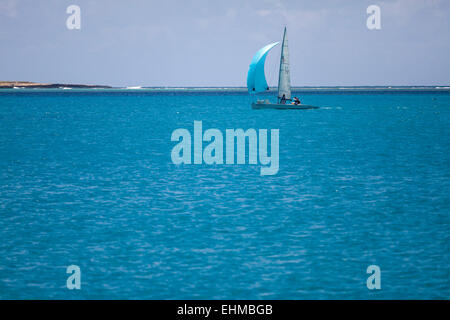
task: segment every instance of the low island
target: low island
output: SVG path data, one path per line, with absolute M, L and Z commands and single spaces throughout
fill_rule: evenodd
M 53 84 L 45 83 L 39 83 L 24 81 L 0 81 L 0 89 L 26 88 L 79 88 L 83 89 L 84 88 L 88 89 L 93 88 L 111 88 L 110 86 L 100 85 L 93 85 L 71 84 L 61 84 L 57 83 Z

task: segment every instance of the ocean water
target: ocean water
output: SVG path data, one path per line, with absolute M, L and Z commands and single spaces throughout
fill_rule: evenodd
M 393 299 L 450 299 L 450 94 L 445 92 L 372 93 L 368 91 L 356 93 L 301 92 L 301 102 L 321 106 L 319 110 L 251 110 L 249 96 L 240 92 L 140 91 L 0 90 L 0 299 Z M 193 120 L 203 121 L 203 129 L 280 129 L 280 163 L 277 175 L 260 176 L 260 165 L 175 165 L 171 162 L 172 132 L 178 128 L 186 128 L 193 134 Z M 77 264 L 81 269 L 81 290 L 68 290 L 66 267 Z M 381 270 L 381 290 L 367 290 L 368 265 L 378 265 Z

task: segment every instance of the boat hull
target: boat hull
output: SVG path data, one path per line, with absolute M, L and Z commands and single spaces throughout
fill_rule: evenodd
M 295 109 L 299 110 L 314 109 L 318 109 L 319 107 L 311 105 L 299 104 L 301 105 L 289 104 L 282 104 L 262 103 L 252 103 L 252 108 L 255 109 Z

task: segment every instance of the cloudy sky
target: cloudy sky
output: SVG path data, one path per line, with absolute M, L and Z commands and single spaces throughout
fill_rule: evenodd
M 118 86 L 245 86 L 248 66 L 254 53 L 268 43 L 281 40 L 283 28 L 287 25 L 289 38 L 292 84 L 298 86 L 339 85 L 450 85 L 450 0 L 333 0 L 313 1 L 291 0 L 223 0 L 131 0 L 123 1 L 89 0 L 0 0 L 0 80 L 20 80 L 24 81 L 103 84 Z M 81 6 L 81 30 L 70 30 L 66 28 L 67 7 L 73 4 Z M 381 30 L 368 30 L 366 9 L 371 3 L 381 7 Z M 279 48 L 270 53 L 267 63 L 269 85 L 276 85 Z

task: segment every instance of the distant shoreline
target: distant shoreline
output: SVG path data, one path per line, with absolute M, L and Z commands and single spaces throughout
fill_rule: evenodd
M 45 83 L 39 83 L 24 81 L 0 81 L 0 89 L 11 89 L 18 88 L 22 89 L 31 88 L 71 88 L 69 89 L 78 88 L 102 88 L 107 89 L 113 87 L 102 85 L 94 85 L 72 84 L 61 84 L 57 83 L 53 84 Z
M 54 89 L 58 90 L 69 89 L 80 89 L 82 92 L 85 89 L 105 89 L 103 91 L 119 91 L 123 90 L 135 92 L 226 92 L 247 93 L 248 91 L 246 87 L 219 86 L 201 87 L 177 86 L 153 86 L 115 87 L 104 85 L 65 84 L 54 83 L 55 84 L 20 81 L 0 81 L 0 89 Z M 436 93 L 440 92 L 445 93 L 450 93 L 450 86 L 422 85 L 424 86 L 292 86 L 292 91 L 300 93 L 398 93 L 419 92 L 423 93 L 430 92 Z M 266 93 L 270 94 L 277 91 L 277 87 L 271 87 Z

